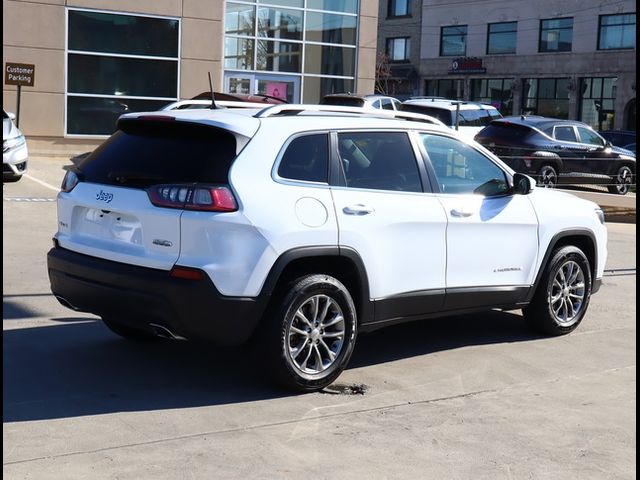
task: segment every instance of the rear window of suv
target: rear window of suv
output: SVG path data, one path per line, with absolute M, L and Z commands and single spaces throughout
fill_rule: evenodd
M 434 117 L 441 121 L 448 126 L 453 126 L 453 117 L 451 111 L 449 110 L 419 105 L 406 104 L 402 104 L 400 108 L 403 111 L 427 115 Z
M 131 120 L 120 123 L 120 129 L 92 153 L 74 167 L 84 181 L 130 187 L 145 188 L 151 185 L 165 183 L 202 183 L 227 184 L 229 169 L 236 155 L 236 137 L 231 132 L 209 126 L 193 123 L 174 121 L 159 121 Z
M 497 140 L 501 143 L 518 143 L 523 141 L 535 133 L 533 130 L 526 126 L 510 123 L 496 122 L 489 125 L 479 132 L 476 138 L 491 139 Z

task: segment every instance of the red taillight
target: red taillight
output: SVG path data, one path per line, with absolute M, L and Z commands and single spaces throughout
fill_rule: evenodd
M 157 185 L 149 188 L 147 191 L 150 200 L 154 205 L 167 208 L 175 208 L 199 211 L 228 212 L 232 212 L 238 209 L 237 203 L 231 190 L 227 186 L 191 185 L 170 184 L 166 185 Z
M 189 280 L 203 280 L 204 276 L 203 272 L 200 270 L 188 267 L 174 266 L 170 272 L 170 277 L 177 278 Z

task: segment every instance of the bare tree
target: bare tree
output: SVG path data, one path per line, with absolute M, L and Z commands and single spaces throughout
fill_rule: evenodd
M 379 52 L 376 57 L 375 76 L 375 88 L 376 92 L 387 95 L 388 94 L 389 80 L 391 76 L 391 70 L 390 61 L 389 55 L 385 53 Z

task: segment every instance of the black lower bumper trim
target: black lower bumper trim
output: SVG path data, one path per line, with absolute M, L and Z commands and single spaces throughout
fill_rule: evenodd
M 77 310 L 91 313 L 131 327 L 154 332 L 152 324 L 164 326 L 176 335 L 189 339 L 206 341 L 221 345 L 239 345 L 250 337 L 258 323 L 264 310 L 264 303 L 259 298 L 229 297 L 220 294 L 208 276 L 198 281 L 172 278 L 167 271 L 129 265 L 80 254 L 55 246 L 48 254 L 48 269 L 52 293 L 65 305 Z

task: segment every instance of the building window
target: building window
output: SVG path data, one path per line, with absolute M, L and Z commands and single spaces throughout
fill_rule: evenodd
M 115 130 L 116 120 L 122 113 L 156 110 L 178 98 L 180 20 L 176 18 L 165 18 L 126 14 L 115 14 L 84 10 L 68 9 L 67 36 L 66 135 L 109 135 Z
M 410 46 L 410 39 L 407 37 L 400 38 L 391 38 L 387 39 L 387 54 L 389 57 L 389 61 L 393 62 L 397 62 L 408 61 L 410 52 L 409 50 Z
M 635 48 L 636 42 L 636 16 L 634 12 L 633 14 L 607 15 L 601 15 L 599 18 L 599 29 L 598 50 L 619 49 L 630 49 Z
M 471 100 L 480 102 L 489 103 L 497 108 L 503 116 L 513 115 L 513 98 L 512 87 L 514 78 L 503 78 L 501 79 L 471 79 Z
M 493 23 L 488 25 L 487 54 L 510 54 L 516 52 L 517 34 L 517 22 L 504 22 L 500 23 Z
M 411 14 L 410 7 L 410 0 L 389 0 L 388 7 L 388 17 L 398 17 L 407 16 Z
M 573 18 L 562 18 L 558 19 L 551 19 L 541 20 L 539 46 L 539 52 L 568 52 L 572 50 Z
M 555 118 L 564 119 L 568 119 L 569 107 L 569 78 L 533 78 L 523 80 L 522 113 L 526 115 L 538 115 Z
M 581 78 L 580 120 L 588 124 L 597 130 L 608 130 L 614 128 L 616 89 L 617 77 L 607 77 L 603 78 Z
M 425 95 L 435 97 L 443 97 L 448 99 L 461 100 L 464 94 L 464 84 L 462 79 L 433 79 L 425 81 Z
M 462 56 L 466 55 L 467 31 L 467 25 L 461 26 L 441 27 L 440 56 Z
M 225 71 L 225 90 L 234 93 L 256 93 L 269 94 L 275 84 L 279 84 L 280 97 L 290 102 L 298 102 L 302 98 L 307 102 L 317 102 L 325 94 L 352 91 L 355 78 L 357 31 L 357 0 L 273 0 L 269 2 L 247 0 L 242 3 L 226 2 L 224 63 Z M 268 3 L 273 6 L 263 6 L 262 3 Z

